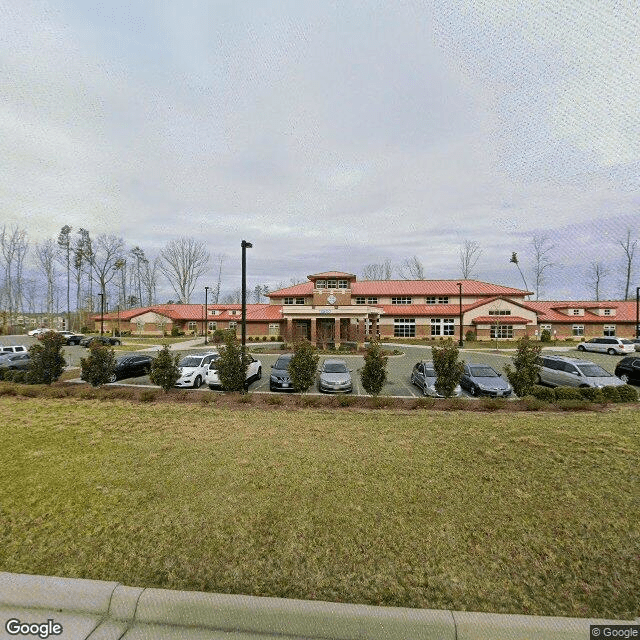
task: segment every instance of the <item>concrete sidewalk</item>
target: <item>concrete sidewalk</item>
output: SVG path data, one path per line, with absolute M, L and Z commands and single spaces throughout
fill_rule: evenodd
M 590 624 L 635 624 L 630 621 L 614 621 L 397 608 L 310 601 L 127 587 L 115 582 L 0 573 L 0 639 L 22 637 L 61 638 L 66 640 L 264 640 L 289 638 L 297 640 L 588 640 Z

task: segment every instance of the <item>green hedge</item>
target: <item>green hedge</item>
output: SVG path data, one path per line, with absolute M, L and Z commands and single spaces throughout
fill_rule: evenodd
M 576 387 L 568 387 L 560 386 L 554 389 L 556 400 L 582 400 L 583 398 L 582 394 L 580 389 Z

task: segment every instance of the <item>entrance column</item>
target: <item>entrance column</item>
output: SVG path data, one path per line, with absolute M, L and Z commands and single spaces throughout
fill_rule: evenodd
M 294 341 L 292 319 L 288 317 L 286 319 L 285 338 L 285 342 L 287 342 L 291 343 Z
M 317 326 L 316 319 L 317 318 L 313 317 L 310 320 L 310 334 L 309 338 L 311 343 L 315 346 L 317 341 Z

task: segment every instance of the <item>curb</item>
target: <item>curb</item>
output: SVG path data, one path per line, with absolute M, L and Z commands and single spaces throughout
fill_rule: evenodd
M 0 638 L 13 637 L 4 634 L 7 619 L 21 616 L 31 621 L 60 620 L 71 635 L 63 632 L 62 638 L 97 640 L 172 637 L 184 639 L 213 637 L 210 632 L 224 632 L 238 634 L 258 634 L 265 639 L 285 636 L 312 639 L 359 640 L 401 640 L 418 638 L 427 640 L 583 640 L 589 637 L 589 627 L 594 624 L 631 625 L 633 621 L 621 621 L 399 608 L 251 596 L 204 593 L 124 586 L 116 582 L 7 573 L 0 574 Z M 72 614 L 92 616 L 80 631 L 74 631 L 65 621 L 73 618 Z

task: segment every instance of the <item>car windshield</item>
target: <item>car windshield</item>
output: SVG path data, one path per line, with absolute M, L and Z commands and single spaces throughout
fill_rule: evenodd
M 621 340 L 622 344 L 634 344 L 633 340 L 623 339 Z
M 202 358 L 198 356 L 186 356 L 180 360 L 179 365 L 181 367 L 196 367 L 200 366 Z
M 586 364 L 584 365 L 577 365 L 580 371 L 587 377 L 612 377 L 612 375 L 601 367 L 597 365 L 593 364 Z
M 325 363 L 323 370 L 326 373 L 347 373 L 348 370 L 345 364 L 341 363 Z
M 435 371 L 432 367 L 424 367 L 424 373 L 425 377 L 428 377 L 433 378 L 437 377 Z
M 289 365 L 290 363 L 290 359 L 288 358 L 279 358 L 274 366 L 274 368 L 284 370 L 288 370 Z
M 481 367 L 470 367 L 471 375 L 474 377 L 488 378 L 489 377 L 499 377 L 496 371 L 494 371 L 491 367 L 487 366 L 483 366 Z

